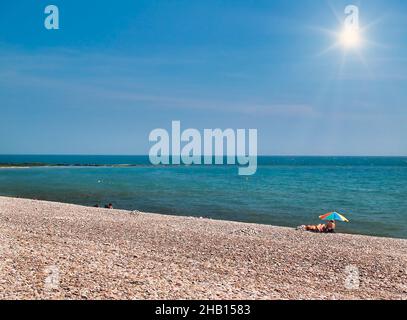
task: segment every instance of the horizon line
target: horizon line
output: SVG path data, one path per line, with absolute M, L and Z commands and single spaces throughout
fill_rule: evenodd
M 148 154 L 97 154 L 75 153 L 0 153 L 0 156 L 144 156 L 148 157 Z M 325 155 L 321 154 L 260 154 L 256 157 L 407 157 L 407 155 L 360 155 L 352 154 L 348 155 L 334 154 L 329 154 Z M 227 157 L 228 155 L 219 156 L 213 155 L 209 155 L 215 157 Z M 163 156 L 182 156 L 180 155 L 174 155 L 171 154 Z M 206 155 L 201 155 L 201 157 L 206 157 Z

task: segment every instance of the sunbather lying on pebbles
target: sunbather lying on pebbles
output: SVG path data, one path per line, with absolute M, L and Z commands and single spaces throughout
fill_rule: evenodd
M 296 228 L 298 230 L 302 230 L 314 232 L 323 233 L 334 233 L 336 225 L 334 220 L 330 220 L 327 224 L 309 225 L 303 225 Z

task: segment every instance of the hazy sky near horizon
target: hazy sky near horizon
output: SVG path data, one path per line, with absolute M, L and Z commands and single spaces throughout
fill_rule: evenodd
M 247 128 L 257 128 L 259 154 L 300 155 L 407 155 L 407 2 L 403 0 L 299 0 L 263 1 L 238 0 L 176 1 L 153 0 L 81 1 L 26 1 L 0 1 L 0 153 L 147 154 L 152 144 L 148 140 L 149 132 L 156 128 L 170 128 L 172 120 L 180 120 L 182 128 Z M 344 9 L 347 4 L 359 5 L 364 40 L 358 51 L 339 47 L 328 50 L 337 40 L 337 36 L 328 31 L 338 32 L 345 17 Z M 59 7 L 60 29 L 51 31 L 44 28 L 44 7 L 52 3 Z

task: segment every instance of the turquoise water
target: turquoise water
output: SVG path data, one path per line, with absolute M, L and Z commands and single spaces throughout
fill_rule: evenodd
M 93 206 L 97 203 L 102 206 L 110 201 L 116 208 L 131 209 L 175 215 L 196 216 L 286 226 L 295 226 L 306 223 L 318 223 L 318 215 L 334 210 L 341 212 L 352 221 L 348 224 L 340 223 L 337 231 L 352 233 L 407 238 L 407 158 L 399 157 L 260 157 L 257 173 L 251 177 L 238 176 L 236 166 L 151 166 L 145 156 L 12 156 L 0 155 L 0 163 L 15 164 L 33 163 L 53 166 L 22 168 L 0 168 L 0 195 L 34 198 Z

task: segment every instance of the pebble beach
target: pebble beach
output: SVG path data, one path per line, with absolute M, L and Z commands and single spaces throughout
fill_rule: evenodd
M 314 234 L 289 228 L 187 217 L 171 216 L 140 212 L 88 207 L 45 201 L 0 197 L 0 299 L 407 299 L 407 240 L 344 234 Z

